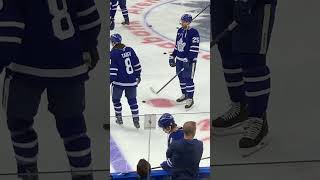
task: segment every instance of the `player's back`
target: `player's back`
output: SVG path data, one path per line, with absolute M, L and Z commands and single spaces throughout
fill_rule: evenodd
M 175 166 L 172 171 L 173 178 L 179 180 L 193 180 L 197 179 L 199 170 L 199 163 L 200 163 L 203 152 L 203 143 L 200 141 L 196 139 L 190 140 L 184 139 L 182 140 L 173 142 L 171 145 L 175 147 L 171 148 L 175 150 L 175 152 L 171 158 L 171 160 L 175 165 Z
M 131 47 L 129 47 L 123 46 L 125 47 L 117 48 L 113 48 L 111 51 L 110 55 L 111 63 L 110 68 L 116 68 L 117 70 L 117 76 L 112 80 L 114 85 L 126 87 L 131 86 L 136 86 L 137 82 L 136 78 L 138 77 L 138 73 L 140 73 L 141 69 L 135 69 L 140 66 L 139 60 L 134 51 Z
M 9 69 L 21 73 L 29 74 L 42 77 L 51 77 L 55 78 L 66 77 L 72 77 L 88 72 L 88 67 L 84 64 L 82 55 L 83 51 L 97 47 L 97 37 L 96 37 L 100 30 L 100 18 L 93 0 L 40 0 L 24 1 L 20 0 L 24 17 L 25 27 L 23 41 L 21 48 L 21 52 L 19 57 L 13 60 L 13 64 L 10 64 Z M 96 32 L 88 32 L 92 30 Z M 50 72 L 46 70 L 54 70 Z

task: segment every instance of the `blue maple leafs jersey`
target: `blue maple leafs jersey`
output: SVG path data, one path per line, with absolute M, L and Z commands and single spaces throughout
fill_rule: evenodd
M 168 141 L 168 148 L 170 144 L 174 141 L 178 140 L 182 140 L 184 137 L 184 135 L 183 128 L 181 127 L 179 128 L 175 131 L 169 134 Z
M 198 55 L 199 51 L 200 38 L 199 33 L 196 29 L 192 28 L 186 29 L 180 28 L 177 33 L 175 46 L 174 50 L 172 54 L 173 58 L 177 58 L 175 59 L 178 60 L 186 62 L 196 62 L 197 60 Z
M 130 47 L 128 47 L 124 46 L 124 47 L 120 49 L 116 48 L 113 48 L 110 53 L 110 62 L 111 60 L 110 69 L 110 83 L 111 83 L 116 86 L 127 87 L 136 87 L 137 85 L 137 78 L 140 78 L 141 71 L 142 69 L 138 58 L 134 50 Z
M 78 77 L 83 75 L 87 76 L 88 67 L 83 60 L 83 52 L 96 47 L 97 45 L 97 37 L 100 31 L 101 24 L 99 15 L 94 0 L 34 0 L 30 1 L 20 0 L 0 0 L 1 4 L 0 19 L 0 37 L 5 37 L 0 39 L 1 47 L 6 46 L 8 51 L 4 64 L 8 65 L 8 69 L 16 73 L 44 78 L 67 78 Z

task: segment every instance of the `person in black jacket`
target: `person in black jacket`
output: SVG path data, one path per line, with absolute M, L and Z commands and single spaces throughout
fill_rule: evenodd
M 199 175 L 199 165 L 203 152 L 203 142 L 196 139 L 194 139 L 196 132 L 196 123 L 192 121 L 187 121 L 183 126 L 184 135 L 184 139 L 177 141 L 172 142 L 169 147 L 166 153 L 167 161 L 164 161 L 161 165 L 162 168 L 171 172 L 172 179 L 177 180 L 197 180 Z

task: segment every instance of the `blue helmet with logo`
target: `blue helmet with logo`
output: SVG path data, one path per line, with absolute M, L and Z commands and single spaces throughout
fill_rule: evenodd
M 175 124 L 175 122 L 173 116 L 169 113 L 164 113 L 160 118 L 158 121 L 158 126 L 161 128 L 166 128 L 170 126 Z
M 110 38 L 112 43 L 116 44 L 121 43 L 122 39 L 121 35 L 116 33 L 117 34 L 112 34 Z
M 183 14 L 181 18 L 181 21 L 183 21 L 191 23 L 192 19 L 192 16 L 189 14 Z

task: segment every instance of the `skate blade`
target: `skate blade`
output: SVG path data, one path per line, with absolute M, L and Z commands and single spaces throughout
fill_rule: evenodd
M 241 155 L 244 158 L 250 157 L 251 156 L 263 149 L 269 144 L 271 140 L 270 137 L 265 137 L 257 146 L 250 148 L 244 148 L 240 149 Z

